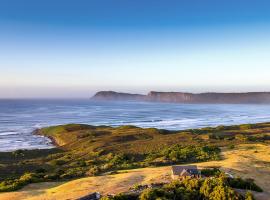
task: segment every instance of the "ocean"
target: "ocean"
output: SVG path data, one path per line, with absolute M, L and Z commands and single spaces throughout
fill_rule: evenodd
M 18 149 L 50 148 L 53 146 L 47 138 L 31 134 L 35 129 L 47 126 L 71 123 L 79 123 L 95 125 L 108 125 L 112 126 L 131 125 L 142 127 L 152 127 L 173 130 L 180 130 L 192 128 L 198 128 L 210 126 L 229 125 L 247 123 L 267 122 L 270 121 L 270 105 L 246 105 L 218 104 L 181 104 L 161 103 L 139 102 L 96 102 L 85 99 L 83 100 L 0 100 L 0 151 L 12 151 Z

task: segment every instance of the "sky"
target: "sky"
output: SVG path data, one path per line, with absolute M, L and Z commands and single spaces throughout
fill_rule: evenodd
M 135 0 L 48 0 L 44 1 L 28 0 L 0 0 L 0 98 L 88 98 L 99 90 L 110 90 L 137 93 L 146 93 L 150 91 L 218 92 L 270 91 L 270 2 L 266 0 L 177 0 Z

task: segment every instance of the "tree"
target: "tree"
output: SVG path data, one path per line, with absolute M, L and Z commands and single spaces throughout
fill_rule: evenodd
M 233 189 L 227 186 L 217 185 L 219 186 L 216 186 L 211 194 L 210 193 L 209 200 L 240 200 L 241 198 L 241 196 L 236 193 Z
M 165 190 L 161 189 L 147 189 L 145 190 L 141 193 L 141 194 L 139 198 L 141 200 L 155 200 L 160 199 L 164 200 L 168 199 L 168 200 L 173 198 L 171 194 L 167 193 Z

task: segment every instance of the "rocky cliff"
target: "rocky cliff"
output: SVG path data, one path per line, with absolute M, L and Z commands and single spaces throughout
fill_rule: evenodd
M 102 91 L 93 96 L 92 99 L 96 100 L 115 101 L 124 101 L 128 100 L 139 101 L 162 102 L 183 103 L 203 103 L 207 104 L 208 103 L 212 104 L 217 103 L 240 104 L 243 103 L 248 104 L 246 103 L 253 104 L 261 104 L 270 103 L 270 92 L 261 92 L 239 93 L 200 93 L 196 94 L 192 93 L 174 92 L 159 92 L 151 91 L 147 95 L 133 94 L 125 93 L 121 93 L 110 91 Z

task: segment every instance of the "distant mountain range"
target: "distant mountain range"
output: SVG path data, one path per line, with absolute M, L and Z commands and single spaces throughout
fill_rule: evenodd
M 100 91 L 95 94 L 91 99 L 95 100 L 108 101 L 141 101 L 158 102 L 181 103 L 190 103 L 219 104 L 223 103 L 230 104 L 270 104 L 270 92 L 259 92 L 237 93 L 202 93 L 194 94 L 196 93 L 173 92 L 158 92 L 152 91 L 145 95 L 138 94 L 122 93 L 117 92 L 113 91 Z

